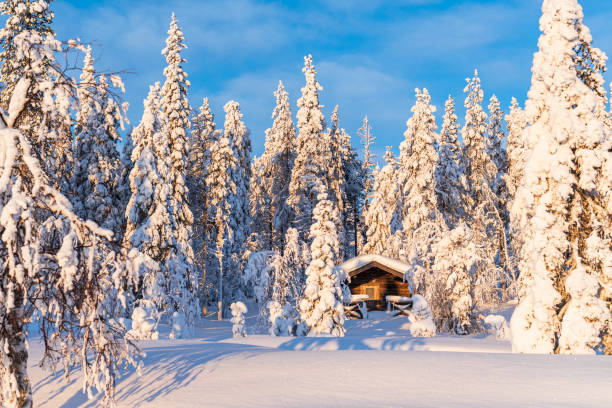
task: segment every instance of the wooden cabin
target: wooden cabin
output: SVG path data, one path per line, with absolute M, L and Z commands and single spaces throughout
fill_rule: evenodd
M 410 297 L 411 295 L 409 282 L 404 278 L 409 271 L 409 265 L 400 261 L 379 255 L 369 254 L 367 255 L 362 255 L 347 261 L 339 266 L 348 276 L 347 281 L 349 287 L 352 295 L 367 295 L 368 299 L 366 302 L 368 310 L 385 310 L 387 303 L 385 299 L 387 295 Z

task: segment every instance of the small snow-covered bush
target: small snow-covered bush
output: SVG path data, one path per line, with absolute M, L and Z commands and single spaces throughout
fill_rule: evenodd
M 185 315 L 179 312 L 174 312 L 171 318 L 171 331 L 169 335 L 169 339 L 181 339 L 187 337 L 187 329 L 185 321 Z
M 510 329 L 504 317 L 500 315 L 489 315 L 484 318 L 484 323 L 489 326 L 491 332 L 495 334 L 498 340 L 510 340 Z
M 132 314 L 132 327 L 128 334 L 131 339 L 138 340 L 154 340 L 158 339 L 159 335 L 157 328 L 158 323 L 156 313 L 150 308 L 140 306 L 135 308 Z
M 409 329 L 412 336 L 417 337 L 432 337 L 436 335 L 436 330 L 429 306 L 425 298 L 420 295 L 415 295 L 412 297 L 413 301 L 413 306 L 409 316 L 409 320 L 411 324 Z
M 244 315 L 248 310 L 246 306 L 243 302 L 238 301 L 231 304 L 230 309 L 231 309 L 233 328 L 232 326 L 233 336 L 236 337 L 246 337 L 245 323 L 245 319 Z
M 271 335 L 278 336 L 290 336 L 295 334 L 297 323 L 297 312 L 291 303 L 281 307 L 280 303 L 272 301 L 268 303 L 270 327 L 269 331 Z

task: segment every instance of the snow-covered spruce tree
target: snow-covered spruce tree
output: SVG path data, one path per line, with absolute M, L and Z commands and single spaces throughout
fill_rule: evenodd
M 431 245 L 438 240 L 445 227 L 443 219 L 437 206 L 435 170 L 438 160 L 438 156 L 434 144 L 437 137 L 435 131 L 436 127 L 434 113 L 436 108 L 430 104 L 431 99 L 427 90 L 416 89 L 416 102 L 411 110 L 413 115 L 407 122 L 407 129 L 404 134 L 405 139 L 400 145 L 400 155 L 396 180 L 398 187 L 398 212 L 402 222 L 402 230 L 398 232 L 403 250 L 403 257 L 412 267 L 413 280 L 416 290 L 426 295 L 426 277 L 430 274 L 431 262 Z
M 385 156 L 386 165 L 381 169 L 376 168 L 373 174 L 374 180 L 371 202 L 363 215 L 366 232 L 366 242 L 360 253 L 367 254 L 379 254 L 393 257 L 397 257 L 397 254 L 391 253 L 389 243 L 393 233 L 402 226 L 396 216 L 398 203 L 397 196 L 398 186 L 396 182 L 396 178 L 398 163 L 388 146 Z
M 289 228 L 285 235 L 285 243 L 282 256 L 282 270 L 278 272 L 279 276 L 277 280 L 280 284 L 275 290 L 274 299 L 278 301 L 282 304 L 292 303 L 297 308 L 300 299 L 303 293 L 306 279 L 305 271 L 309 261 L 310 254 L 303 253 L 308 252 L 299 239 L 299 234 L 295 228 Z
M 359 253 L 366 244 L 366 240 L 367 228 L 365 224 L 365 215 L 368 211 L 374 189 L 374 177 L 373 172 L 376 167 L 375 160 L 375 155 L 372 151 L 376 138 L 372 131 L 372 127 L 366 115 L 363 120 L 362 127 L 357 132 L 360 138 L 363 154 L 362 169 L 361 173 L 362 177 L 363 190 L 362 194 L 363 198 L 363 203 L 361 211 L 361 218 L 359 222 L 358 240 L 356 254 Z
M 329 194 L 329 187 L 325 184 L 327 180 L 328 168 L 331 163 L 331 153 L 328 138 L 324 135 L 325 125 L 318 94 L 322 88 L 316 79 L 316 73 L 311 56 L 304 57 L 305 65 L 303 69 L 306 79 L 306 85 L 301 89 L 302 95 L 298 102 L 297 124 L 298 134 L 296 141 L 296 156 L 291 175 L 291 181 L 289 187 L 289 196 L 287 201 L 295 215 L 294 225 L 300 234 L 301 241 L 309 241 L 309 230 L 313 222 L 313 211 L 317 201 L 318 188 L 322 185 Z
M 276 106 L 272 114 L 273 124 L 271 128 L 266 130 L 265 150 L 262 156 L 256 160 L 253 166 L 253 180 L 251 184 L 251 213 L 253 218 L 252 227 L 252 232 L 257 233 L 264 244 L 265 249 L 280 250 L 283 246 L 285 234 L 292 221 L 292 211 L 287 202 L 289 194 L 289 184 L 295 156 L 295 130 L 292 119 L 288 95 L 281 81 L 274 94 L 276 98 Z
M 333 203 L 339 214 L 338 220 L 337 231 L 341 243 L 340 252 L 340 259 L 344 259 L 345 219 L 344 221 L 345 207 L 347 199 L 346 195 L 344 159 L 344 153 L 342 150 L 342 131 L 339 124 L 338 106 L 336 105 L 330 118 L 330 125 L 325 136 L 328 140 L 331 160 L 327 168 L 326 183 L 329 188 L 328 197 Z
M 524 132 L 525 143 L 531 153 L 525 167 L 523 180 L 516 194 L 511 213 L 525 238 L 520 253 L 520 301 L 511 319 L 513 351 L 518 352 L 554 353 L 592 353 L 603 350 L 603 339 L 610 331 L 610 310 L 597 299 L 601 290 L 601 278 L 610 274 L 609 259 L 610 249 L 610 207 L 600 189 L 602 178 L 606 177 L 606 160 L 610 154 L 610 128 L 605 122 L 602 69 L 605 69 L 603 53 L 590 45 L 592 40 L 589 30 L 582 23 L 582 10 L 576 0 L 544 0 L 540 22 L 541 34 L 532 67 L 532 81 L 525 109 L 528 125 Z M 595 59 L 585 59 L 584 55 L 591 55 Z M 606 253 L 608 260 L 602 262 Z
M 501 211 L 505 212 L 506 204 L 505 198 L 506 194 L 505 181 L 504 181 L 507 170 L 507 155 L 506 150 L 502 147 L 502 142 L 505 136 L 503 128 L 504 113 L 501 109 L 500 103 L 497 97 L 494 95 L 490 98 L 490 102 L 488 107 L 489 111 L 489 120 L 487 144 L 487 153 L 495 165 L 497 170 L 497 174 L 494 180 L 492 180 L 492 188 L 499 200 L 499 206 L 503 206 Z
M 344 188 L 345 202 L 343 219 L 344 221 L 344 251 L 345 257 L 350 257 L 357 256 L 358 252 L 360 229 L 360 223 L 364 200 L 364 166 L 351 144 L 351 136 L 343 129 L 341 129 L 341 150 L 343 174 L 345 178 L 344 183 Z
M 236 274 L 236 270 L 227 269 L 230 265 L 235 236 L 234 231 L 236 227 L 235 220 L 233 216 L 234 201 L 236 196 L 236 186 L 232 175 L 236 166 L 238 166 L 238 161 L 232 148 L 231 141 L 226 137 L 221 137 L 210 145 L 210 158 L 207 168 L 206 186 L 209 196 L 209 206 L 208 210 L 209 216 L 214 223 L 214 241 L 217 264 L 215 269 L 208 268 L 208 272 L 216 271 L 218 288 L 217 296 L 218 306 L 218 317 L 220 321 L 223 317 L 223 313 L 232 302 L 231 294 L 226 287 L 224 275 Z M 235 281 L 241 278 L 231 278 Z
M 166 256 L 167 289 L 172 313 L 177 312 L 184 316 L 186 324 L 191 326 L 199 315 L 199 309 L 196 298 L 197 281 L 193 250 L 191 245 L 192 235 L 193 216 L 188 204 L 188 190 L 185 184 L 187 169 L 188 130 L 190 126 L 189 114 L 191 110 L 187 97 L 187 90 L 190 85 L 182 66 L 185 61 L 180 54 L 185 47 L 183 35 L 173 13 L 165 47 L 162 51 L 168 65 L 164 70 L 165 82 L 160 93 L 160 107 L 167 119 L 167 125 L 161 134 L 168 141 L 163 141 L 160 146 L 167 146 L 167 156 L 158 156 L 165 161 L 166 168 L 160 167 L 162 177 L 168 188 L 167 205 L 169 227 L 172 233 L 173 243 L 169 247 L 169 252 Z
M 44 101 L 44 86 L 52 84 L 53 67 L 56 63 L 54 53 L 36 53 L 41 49 L 50 45 L 55 39 L 52 27 L 53 13 L 49 7 L 50 1 L 13 0 L 0 2 L 0 12 L 7 17 L 4 29 L 0 33 L 0 64 L 0 80 L 5 86 L 0 95 L 0 107 L 7 109 L 16 84 L 22 77 L 27 76 L 42 87 L 30 87 L 26 98 L 30 101 L 16 121 L 16 126 L 28 139 L 53 186 L 60 189 L 64 194 L 68 194 L 73 160 L 72 143 L 73 139 L 71 131 L 72 121 L 70 110 L 77 108 L 74 100 L 65 95 Z M 62 52 L 59 41 L 55 47 L 54 52 Z M 39 212 L 36 216 L 43 219 L 47 216 Z M 62 92 L 63 88 L 56 91 L 56 95 Z
M 320 193 L 313 214 L 315 220 L 310 231 L 312 241 L 311 248 L 312 259 L 306 270 L 306 284 L 304 294 L 300 304 L 301 324 L 297 331 L 299 335 L 313 335 L 330 334 L 336 336 L 344 336 L 344 312 L 343 301 L 346 295 L 344 273 L 336 266 L 339 260 L 340 244 L 336 230 L 338 215 L 332 201 L 328 200 L 326 193 Z
M 52 35 L 42 38 L 36 32 L 22 31 L 16 38 L 12 58 L 23 61 L 28 60 L 8 99 L 8 112 L 1 115 L 0 124 L 0 371 L 0 405 L 7 408 L 32 406 L 32 388 L 27 374 L 28 356 L 26 327 L 35 314 L 44 339 L 43 364 L 52 364 L 61 358 L 66 368 L 79 363 L 83 371 L 83 389 L 89 392 L 94 388 L 104 393 L 101 405 L 109 406 L 113 404 L 115 377 L 119 366 L 126 360 L 133 363 L 134 347 L 123 339 L 125 328 L 119 319 L 126 306 L 124 288 L 130 286 L 132 276 L 114 252 L 106 250 L 112 246 L 112 232 L 99 228 L 94 221 L 84 221 L 75 214 L 67 198 L 49 183 L 50 178 L 42 166 L 26 134 L 19 129 L 18 118 L 34 109 L 32 95 L 41 92 L 44 115 L 54 116 L 58 98 L 64 104 L 72 105 L 77 96 L 74 81 L 64 76 L 65 69 L 53 61 L 53 53 L 62 49 Z M 42 221 L 34 215 L 43 212 L 47 217 Z M 97 258 L 105 259 L 100 264 L 92 261 Z
M 270 333 L 274 335 L 291 335 L 295 333 L 296 326 L 299 320 L 299 302 L 304 291 L 304 287 L 306 278 L 305 273 L 306 265 L 304 261 L 304 255 L 300 244 L 298 232 L 295 228 L 289 228 L 286 233 L 285 238 L 286 242 L 283 251 L 283 256 L 276 256 L 272 270 L 273 271 L 270 301 L 268 307 L 270 326 Z
M 363 120 L 362 126 L 357 132 L 360 137 L 362 148 L 363 146 L 363 174 L 364 196 L 364 204 L 363 209 L 364 213 L 367 211 L 371 196 L 374 190 L 373 186 L 374 182 L 373 171 L 376 167 L 375 162 L 375 155 L 372 151 L 372 148 L 375 142 L 376 138 L 373 134 L 371 125 L 367 116 L 365 116 Z
M 457 117 L 455 111 L 455 101 L 450 95 L 447 101 L 446 101 L 442 127 L 438 139 L 438 146 L 439 156 L 436 171 L 436 188 L 438 204 L 441 211 L 447 223 L 450 227 L 454 226 L 460 219 L 466 215 L 465 200 L 466 189 L 465 166 L 459 141 L 459 132 L 460 128 L 457 122 Z
M 169 217 L 165 199 L 168 189 L 160 169 L 165 167 L 160 159 L 157 143 L 163 140 L 162 131 L 166 125 L 165 118 L 160 112 L 160 83 L 155 83 L 150 89 L 147 97 L 144 102 L 144 109 L 141 121 L 131 134 L 134 145 L 131 157 L 133 165 L 129 176 L 131 196 L 126 209 L 126 228 L 124 238 L 124 245 L 132 255 L 140 254 L 151 261 L 142 263 L 138 300 L 139 305 L 147 310 L 155 310 L 155 314 L 167 312 L 169 302 L 164 271 L 166 256 L 173 242 L 172 234 L 167 221 Z
M 230 297 L 226 300 L 233 302 L 242 298 L 242 276 L 245 262 L 246 248 L 246 243 L 250 233 L 250 209 L 249 200 L 251 169 L 250 159 L 251 153 L 251 145 L 249 132 L 242 120 L 242 115 L 238 102 L 230 101 L 224 107 L 225 112 L 224 137 L 228 139 L 236 161 L 230 168 L 230 173 L 235 190 L 233 194 L 231 212 L 233 237 L 228 243 L 228 251 L 225 259 L 228 263 L 224 267 L 227 279 L 224 285 Z
M 460 220 L 458 225 L 442 237 L 433 247 L 434 256 L 433 275 L 430 286 L 428 288 L 429 302 L 438 330 L 443 332 L 450 331 L 456 334 L 466 334 L 474 332 L 477 327 L 475 316 L 475 303 L 473 297 L 474 286 L 473 281 L 473 276 L 484 254 L 482 249 L 475 244 L 472 233 L 466 223 Z
M 507 146 L 508 168 L 505 180 L 509 199 L 508 206 L 508 211 L 511 207 L 512 201 L 521 182 L 528 153 L 526 149 L 524 137 L 524 130 L 527 125 L 526 121 L 525 112 L 519 105 L 516 99 L 512 98 L 509 114 L 505 118 L 507 125 Z
M 509 114 L 505 118 L 507 125 L 507 148 L 508 166 L 504 180 L 506 187 L 506 212 L 508 215 L 508 233 L 509 261 L 507 265 L 513 281 L 512 290 L 514 297 L 516 294 L 516 277 L 518 276 L 517 259 L 523 240 L 523 236 L 519 225 L 515 225 L 515 220 L 510 215 L 510 210 L 513 204 L 517 189 L 522 181 L 525 164 L 529 153 L 526 147 L 524 136 L 524 130 L 527 125 L 526 120 L 525 112 L 519 105 L 516 99 L 512 98 Z
M 477 70 L 474 77 L 465 81 L 469 82 L 464 90 L 467 94 L 465 102 L 466 112 L 465 122 L 462 132 L 464 147 L 464 158 L 466 162 L 466 175 L 468 190 L 467 196 L 469 226 L 473 234 L 473 238 L 479 247 L 486 248 L 487 257 L 482 259 L 476 268 L 474 300 L 476 304 L 485 305 L 497 302 L 499 295 L 498 291 L 503 275 L 496 262 L 500 249 L 500 242 L 505 243 L 505 233 L 503 219 L 498 210 L 497 196 L 491 187 L 495 181 L 498 172 L 494 162 L 488 154 L 487 129 L 487 115 L 482 109 L 483 94 Z M 505 244 L 501 247 L 505 251 Z M 507 255 L 502 258 L 508 259 Z
M 501 219 L 501 228 L 498 235 L 499 245 L 499 256 L 497 262 L 500 267 L 504 269 L 505 273 L 502 282 L 502 295 L 505 301 L 508 297 L 508 293 L 507 288 L 514 280 L 513 262 L 510 258 L 507 235 L 509 220 L 507 209 L 508 201 L 508 197 L 507 188 L 505 182 L 505 177 L 508 170 L 507 153 L 502 144 L 504 138 L 503 121 L 504 115 L 497 97 L 494 95 L 490 98 L 489 111 L 489 123 L 487 136 L 487 152 L 497 170 L 497 174 L 491 181 L 491 190 L 495 193 L 496 213 Z
M 121 240 L 123 232 L 123 206 L 121 194 L 121 185 L 122 165 L 116 143 L 120 140 L 119 129 L 123 119 L 118 105 L 109 94 L 105 76 L 96 78 L 90 46 L 86 53 L 78 91 L 79 105 L 75 127 L 76 142 L 75 161 L 75 172 L 73 176 L 72 187 L 76 213 L 84 219 L 91 219 L 103 228 L 111 230 L 117 240 Z
M 214 238 L 211 240 L 213 224 L 209 212 L 209 195 L 206 187 L 207 167 L 210 160 L 210 147 L 214 141 L 215 133 L 214 117 L 210 109 L 208 98 L 204 98 L 198 114 L 192 120 L 191 136 L 189 144 L 188 166 L 186 180 L 189 193 L 189 200 L 194 219 L 193 228 L 193 238 L 192 243 L 194 251 L 194 262 L 201 273 L 200 278 L 201 283 L 206 282 L 206 262 L 211 254 L 209 250 L 214 244 Z M 200 296 L 205 295 L 204 291 L 200 286 Z

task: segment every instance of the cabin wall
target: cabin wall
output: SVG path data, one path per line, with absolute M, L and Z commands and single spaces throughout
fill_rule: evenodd
M 375 299 L 367 301 L 368 310 L 384 310 L 386 306 L 385 296 L 389 295 L 404 296 L 411 296 L 407 282 L 403 282 L 402 278 L 396 276 L 375 267 L 362 272 L 357 275 L 352 277 L 349 286 L 352 294 L 368 294 L 368 289 L 375 292 Z

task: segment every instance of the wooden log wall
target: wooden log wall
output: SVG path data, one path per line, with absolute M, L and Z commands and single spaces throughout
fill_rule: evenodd
M 406 296 L 410 298 L 411 294 L 407 283 L 402 282 L 402 278 L 374 267 L 352 277 L 349 286 L 352 294 L 367 294 L 367 288 L 373 288 L 375 293 L 375 299 L 371 299 L 367 301 L 368 310 L 385 310 L 386 306 L 385 296 L 389 295 Z

